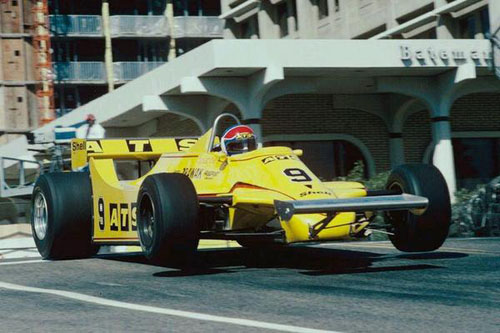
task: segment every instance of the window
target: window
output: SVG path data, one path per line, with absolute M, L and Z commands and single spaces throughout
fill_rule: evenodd
M 255 15 L 240 24 L 240 38 L 244 39 L 259 38 L 258 25 L 257 16 Z
M 464 188 L 473 189 L 476 185 L 486 183 L 496 176 L 500 175 L 500 138 L 452 138 L 456 171 L 457 184 L 459 188 Z
M 490 31 L 490 27 L 488 7 L 483 9 L 475 12 L 465 17 L 458 22 L 459 26 L 459 38 L 464 39 L 473 39 L 480 35 L 484 38 L 488 38 Z
M 15 56 L 20 56 L 20 51 L 19 50 L 15 50 L 14 53 Z
M 328 0 L 318 0 L 317 5 L 318 3 L 318 18 L 321 19 L 328 17 L 329 13 L 328 4 Z
M 288 14 L 287 3 L 286 1 L 281 3 L 277 6 L 277 12 L 278 24 L 280 28 L 280 37 L 288 36 L 289 35 L 288 24 Z
M 340 10 L 339 0 L 335 0 L 335 12 L 339 12 Z
M 459 21 L 459 31 L 460 35 L 459 37 L 463 39 L 474 39 L 476 32 L 476 27 L 475 16 L 471 15 Z
M 23 97 L 19 96 L 17 98 L 17 102 L 20 103 L 24 102 L 23 101 Z
M 18 1 L 16 0 L 12 0 L 12 6 L 18 6 Z
M 293 17 L 294 23 L 294 30 L 297 31 L 298 29 L 298 21 L 297 17 L 296 2 L 297 1 L 293 0 L 291 1 L 290 2 L 290 8 L 289 6 L 290 12 L 290 16 Z
M 487 7 L 480 11 L 481 29 L 482 30 L 483 36 L 488 37 L 490 33 L 490 27 L 489 14 L 488 7 Z
M 249 20 L 242 22 L 240 28 L 240 35 L 242 39 L 247 39 L 251 38 L 252 33 Z
M 365 177 L 367 178 L 368 174 L 367 165 L 365 158 L 359 148 L 350 142 L 343 140 L 333 140 L 329 141 L 301 141 L 269 142 L 265 146 L 287 146 L 293 149 L 302 149 L 304 153 L 300 158 L 311 170 L 315 175 L 326 181 L 329 181 L 339 177 L 347 176 L 352 169 L 357 161 L 362 161 L 365 167 Z

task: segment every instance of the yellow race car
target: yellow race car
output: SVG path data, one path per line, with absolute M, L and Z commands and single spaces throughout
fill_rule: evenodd
M 232 155 L 220 147 L 219 128 L 231 121 L 240 122 L 234 115 L 224 114 L 215 119 L 213 128 L 199 138 L 170 138 L 89 140 L 75 139 L 71 142 L 73 172 L 43 174 L 36 182 L 32 198 L 32 227 L 35 244 L 44 259 L 82 258 L 94 255 L 100 245 L 140 244 L 146 256 L 152 261 L 163 262 L 175 258 L 184 260 L 195 253 L 200 239 L 222 239 L 237 240 L 242 246 L 253 247 L 276 243 L 280 244 L 357 239 L 365 237 L 373 228 L 387 233 L 395 247 L 403 251 L 431 251 L 440 247 L 447 236 L 451 212 L 448 190 L 442 174 L 432 165 L 402 165 L 391 172 L 386 188 L 382 190 L 368 190 L 359 182 L 321 182 L 299 158 L 303 152 L 285 147 L 270 147 L 251 149 L 242 153 Z M 139 175 L 132 180 L 119 180 L 115 165 L 121 161 L 136 161 Z M 384 211 L 386 224 L 373 224 L 376 211 Z M 145 165 L 149 171 L 140 173 Z

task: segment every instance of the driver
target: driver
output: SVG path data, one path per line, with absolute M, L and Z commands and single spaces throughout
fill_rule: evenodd
M 231 155 L 243 153 L 255 150 L 257 148 L 256 139 L 253 130 L 249 126 L 241 125 L 237 125 L 229 128 L 223 135 L 221 141 L 222 151 L 228 155 L 231 156 Z

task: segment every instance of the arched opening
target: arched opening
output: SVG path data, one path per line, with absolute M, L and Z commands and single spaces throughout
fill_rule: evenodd
M 454 153 L 457 183 L 459 188 L 473 188 L 477 185 L 486 183 L 496 176 L 500 175 L 500 131 L 498 124 L 500 124 L 500 95 L 497 93 L 477 93 L 464 96 L 456 100 L 451 109 L 450 118 L 452 133 L 452 140 Z
M 387 126 L 383 119 L 371 112 L 352 108 L 340 99 L 336 100 L 332 94 L 292 94 L 275 98 L 265 106 L 261 122 L 264 145 L 270 145 L 281 144 L 305 150 L 303 159 L 309 167 L 321 177 L 328 180 L 340 176 L 345 176 L 350 172 L 355 161 L 360 160 L 364 162 L 366 172 L 366 176 L 390 169 L 389 150 L 389 135 Z
M 477 185 L 486 183 L 500 174 L 500 129 L 498 125 L 500 121 L 500 95 L 493 93 L 478 93 L 464 96 L 456 100 L 451 109 L 450 118 L 451 131 L 457 188 L 474 189 Z M 432 159 L 434 147 L 432 141 L 425 150 L 423 161 L 427 163 L 432 163 Z

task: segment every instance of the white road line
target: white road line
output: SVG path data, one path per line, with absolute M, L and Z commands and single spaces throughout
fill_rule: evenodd
M 0 282 L 0 288 L 18 291 L 54 295 L 84 302 L 92 303 L 100 305 L 126 309 L 186 318 L 198 320 L 216 322 L 243 326 L 288 332 L 320 333 L 321 332 L 339 333 L 340 332 L 315 329 L 303 327 L 270 323 L 261 321 L 239 318 L 226 317 L 200 313 L 164 308 L 142 305 L 106 299 L 73 292 L 49 289 L 45 289 L 25 286 L 2 282 Z
M 38 260 L 30 260 L 16 261 L 4 262 L 0 262 L 0 266 L 11 265 L 15 265 L 30 264 L 34 264 L 44 262 L 49 262 L 41 259 L 36 259 Z

